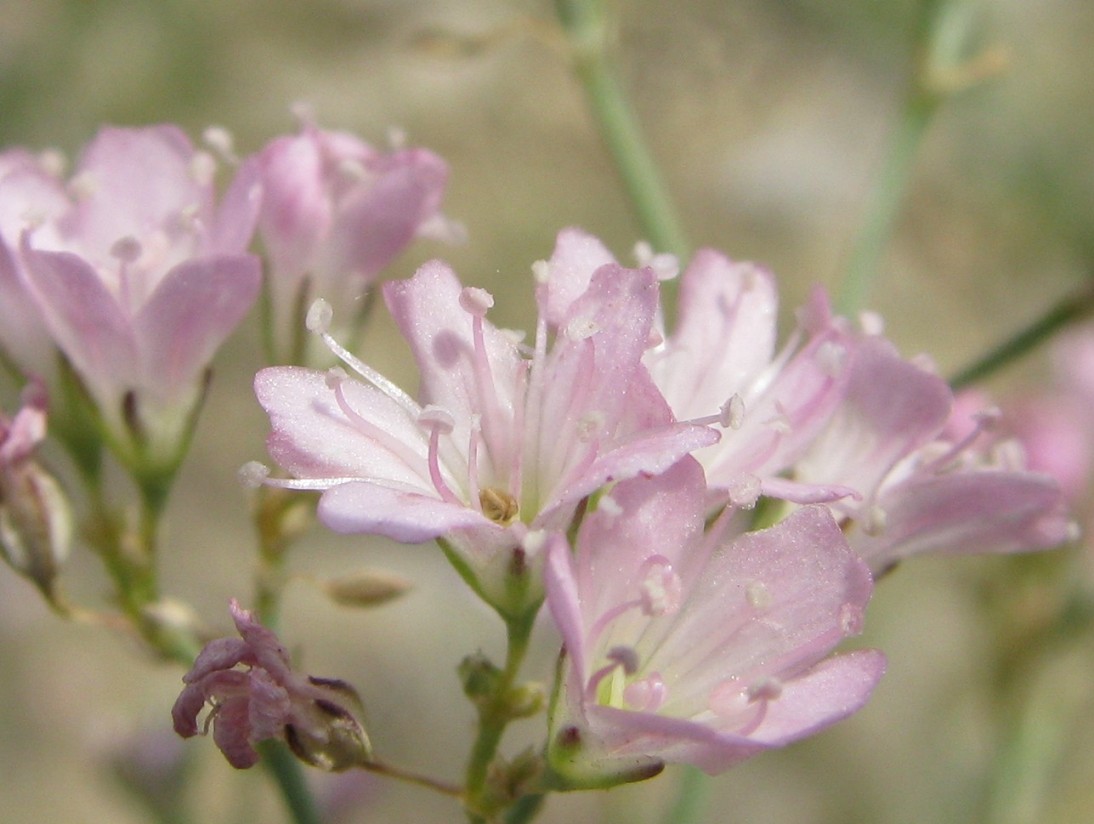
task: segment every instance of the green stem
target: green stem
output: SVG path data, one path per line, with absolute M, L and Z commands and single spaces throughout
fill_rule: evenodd
M 954 375 L 950 381 L 954 389 L 960 389 L 986 378 L 1001 368 L 1029 352 L 1068 325 L 1087 318 L 1094 314 L 1094 286 L 1086 286 L 1075 294 L 1068 296 L 1054 306 L 1044 315 Z
M 684 767 L 676 800 L 665 819 L 665 824 L 695 824 L 701 820 L 709 794 L 709 783 L 703 773 L 695 767 Z
M 484 824 L 487 820 L 481 812 L 487 789 L 486 784 L 490 765 L 494 761 L 501 738 L 509 722 L 513 720 L 511 704 L 512 688 L 527 652 L 529 639 L 534 622 L 535 610 L 526 615 L 507 620 L 508 641 L 506 661 L 490 701 L 479 707 L 479 730 L 468 761 L 464 796 L 469 819 L 474 824 Z
M 869 202 L 865 221 L 855 242 L 837 303 L 838 310 L 845 315 L 856 315 L 865 307 L 870 286 L 878 271 L 881 256 L 890 238 L 905 195 L 912 165 L 919 145 L 939 102 L 936 98 L 923 94 L 917 89 L 910 94 Z
M 602 0 L 556 0 L 556 10 L 569 40 L 575 73 L 581 82 L 598 128 L 621 177 L 642 230 L 657 251 L 668 252 L 684 257 L 690 253 L 690 247 L 672 201 L 662 181 L 656 164 L 646 144 L 637 118 L 618 79 L 617 73 L 607 49 L 607 22 Z
M 308 786 L 299 762 L 286 746 L 281 741 L 270 740 L 258 743 L 257 748 L 261 756 L 261 762 L 274 779 L 281 793 L 294 824 L 321 824 L 321 817 L 317 806 Z

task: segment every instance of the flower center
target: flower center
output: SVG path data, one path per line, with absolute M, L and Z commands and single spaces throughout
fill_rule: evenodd
M 519 514 L 519 506 L 517 500 L 509 493 L 495 487 L 485 487 L 479 493 L 479 500 L 483 515 L 499 525 L 506 526 L 513 522 Z

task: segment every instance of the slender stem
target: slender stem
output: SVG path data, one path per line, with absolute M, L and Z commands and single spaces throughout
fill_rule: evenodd
M 479 707 L 479 730 L 470 755 L 467 769 L 464 796 L 469 819 L 474 824 L 483 824 L 486 820 L 480 813 L 487 789 L 486 784 L 490 765 L 494 761 L 499 743 L 506 727 L 512 719 L 511 704 L 511 691 L 528 648 L 528 643 L 536 612 L 532 611 L 527 615 L 507 620 L 508 639 L 506 660 L 491 699 Z
M 983 379 L 1032 350 L 1068 325 L 1087 318 L 1094 314 L 1094 285 L 1087 285 L 1076 293 L 1063 299 L 1042 316 L 1010 338 L 997 346 L 953 376 L 950 381 L 954 389 L 960 389 Z
M 642 230 L 657 251 L 670 252 L 684 258 L 689 253 L 690 247 L 670 196 L 662 181 L 658 168 L 644 140 L 639 122 L 619 80 L 607 46 L 608 23 L 602 0 L 556 0 L 557 13 L 569 40 L 575 73 L 581 82 L 599 130 L 621 177 Z
M 261 762 L 275 780 L 285 802 L 294 824 L 321 824 L 322 819 L 313 796 L 310 791 L 299 763 L 289 749 L 281 741 L 267 740 L 256 745 L 261 757 Z
M 370 772 L 426 788 L 448 796 L 461 797 L 464 791 L 462 787 L 425 775 L 408 770 L 374 758 L 366 764 L 361 767 Z
M 891 236 L 906 190 L 916 152 L 938 104 L 938 100 L 914 90 L 909 96 L 869 202 L 864 223 L 855 242 L 837 303 L 840 312 L 847 315 L 855 315 L 866 306 L 869 288 L 878 271 L 882 254 Z
M 664 820 L 666 824 L 696 824 L 701 820 L 709 794 L 709 784 L 704 774 L 699 770 L 690 766 L 684 768 L 682 772 L 676 800 Z

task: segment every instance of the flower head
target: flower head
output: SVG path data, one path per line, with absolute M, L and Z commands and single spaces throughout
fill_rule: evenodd
M 305 120 L 299 135 L 276 138 L 262 150 L 258 160 L 264 194 L 258 231 L 270 261 L 269 281 L 272 331 L 280 357 L 294 358 L 290 342 L 298 339 L 302 309 L 320 297 L 344 309 L 344 321 L 356 317 L 364 291 L 398 254 L 421 234 L 459 235 L 439 211 L 447 179 L 447 168 L 442 159 L 427 150 L 414 148 L 383 152 L 344 132 L 326 131 Z
M 664 470 L 689 451 L 718 437 L 706 427 L 676 423 L 641 363 L 658 297 L 653 272 L 607 264 L 574 290 L 567 272 L 550 264 L 537 265 L 539 317 L 534 345 L 529 349 L 485 319 L 493 298 L 481 289 L 463 288 L 448 266 L 435 262 L 423 266 L 411 280 L 385 283 L 384 296 L 417 361 L 422 383 L 417 401 L 326 338 L 363 382 L 338 371 L 324 373 L 289 366 L 262 370 L 255 381 L 259 400 L 271 417 L 270 454 L 297 479 L 288 486 L 324 490 L 318 517 L 335 531 L 382 534 L 407 543 L 442 537 L 461 555 L 488 599 L 497 606 L 511 601 L 506 577 L 528 561 L 522 539 L 529 529 L 566 528 L 581 500 L 610 481 Z M 519 596 L 514 607 L 530 601 Z
M 4 290 L 21 288 L 55 343 L 78 373 L 124 460 L 131 464 L 174 464 L 204 387 L 206 367 L 219 345 L 241 319 L 258 293 L 260 274 L 258 259 L 245 253 L 257 217 L 259 190 L 253 164 L 244 164 L 218 208 L 214 199 L 212 157 L 197 151 L 179 129 L 166 125 L 137 129 L 104 128 L 84 150 L 74 176 L 65 184 L 42 169 L 23 165 L 0 179 L 0 202 L 18 203 L 21 215 L 1 217 Z
M 207 702 L 213 706 L 204 726 L 212 726 L 214 740 L 232 766 L 244 770 L 259 760 L 254 745 L 268 739 L 284 739 L 298 757 L 310 764 L 330 770 L 343 770 L 369 761 L 372 749 L 360 719 L 363 710 L 356 692 L 346 682 L 309 676 L 293 670 L 287 653 L 276 636 L 233 600 L 230 607 L 240 638 L 220 638 L 207 644 L 183 679 L 185 685 L 172 710 L 175 731 L 185 739 L 199 733 L 197 718 Z
M 826 657 L 843 638 L 857 633 L 872 588 L 869 570 L 849 548 L 829 513 L 822 507 L 805 507 L 772 529 L 740 534 L 727 513 L 705 534 L 704 484 L 700 466 L 686 458 L 662 476 L 620 482 L 583 522 L 572 552 L 560 535 L 548 540 L 546 574 L 548 604 L 565 642 L 566 668 L 552 712 L 549 761 L 563 779 L 579 786 L 606 785 L 648 776 L 664 763 L 683 761 L 715 774 L 752 755 L 814 733 L 862 707 L 885 666 L 880 652 L 864 651 Z

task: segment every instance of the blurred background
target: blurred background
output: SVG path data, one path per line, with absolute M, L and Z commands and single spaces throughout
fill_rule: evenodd
M 289 107 L 308 102 L 320 123 L 383 145 L 392 127 L 446 158 L 452 170 L 445 212 L 466 224 L 471 242 L 455 247 L 421 241 L 387 273 L 402 278 L 428 257 L 445 256 L 466 281 L 496 294 L 495 323 L 524 329 L 532 319 L 529 264 L 550 254 L 558 228 L 576 224 L 598 235 L 624 260 L 641 235 L 557 39 L 552 4 L 543 0 L 0 0 L 0 144 L 76 151 L 103 124 L 179 123 L 196 139 L 209 124 L 227 127 L 243 154 L 296 127 Z M 886 650 L 890 671 L 865 711 L 813 740 L 753 760 L 711 781 L 706 820 L 714 822 L 1086 821 L 1094 816 L 1094 753 L 1090 749 L 1094 660 L 1090 631 L 1030 656 L 1030 628 L 1054 609 L 1061 579 L 1091 574 L 1083 547 L 1036 559 L 926 559 L 905 565 L 879 584 L 861 643 Z M 693 242 L 766 264 L 778 274 L 787 323 L 813 283 L 838 285 L 901 108 L 912 64 L 913 0 L 677 0 L 620 0 L 618 52 L 623 77 Z M 1094 276 L 1094 5 L 1085 0 L 970 0 L 977 46 L 1005 49 L 1005 71 L 944 105 L 927 133 L 870 301 L 904 355 L 928 352 L 945 375 L 955 372 Z M 194 822 L 280 822 L 283 814 L 265 774 L 232 772 L 209 740 L 179 742 L 166 732 L 181 673 L 100 630 L 63 623 L 47 611 L 31 586 L 0 568 L 0 821 L 130 824 L 149 820 L 116 777 L 119 758 L 153 768 L 187 754 Z M 364 696 L 374 744 L 385 759 L 454 780 L 460 776 L 475 720 L 453 673 L 461 657 L 478 649 L 500 656 L 505 647 L 501 622 L 475 602 L 436 549 L 333 536 L 316 528 L 295 549 L 290 564 L 301 572 L 332 575 L 371 565 L 412 577 L 415 590 L 391 606 L 348 613 L 302 582 L 288 588 L 283 635 L 309 672 L 350 680 Z M 248 388 L 262 361 L 253 319 L 222 349 L 209 402 L 171 505 L 163 554 L 165 590 L 192 604 L 207 622 L 228 628 L 227 600 L 250 597 L 253 554 L 246 495 L 235 479 L 239 465 L 264 456 L 265 419 Z M 365 775 L 315 781 L 345 822 L 449 822 L 461 817 L 448 799 Z M 551 797 L 544 821 L 661 822 L 676 794 L 678 772 L 605 793 Z M 360 351 L 372 365 L 412 387 L 408 353 L 380 311 Z M 75 598 L 99 604 L 108 585 L 89 553 L 76 551 L 64 579 Z M 1043 379 L 1046 360 L 1039 352 L 990 383 L 1000 398 L 1022 397 Z M 1017 739 L 1044 752 L 1041 770 L 1012 776 L 998 758 Z M 525 675 L 548 678 L 558 642 L 544 626 Z M 538 724 L 523 721 L 505 741 L 509 754 L 536 740 Z M 999 786 L 1019 788 L 999 811 Z

